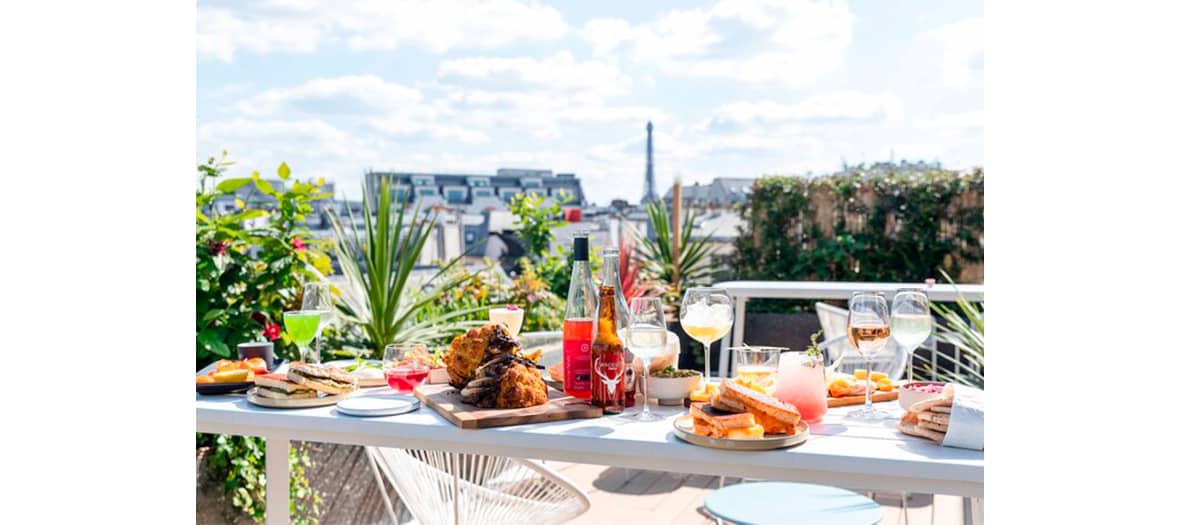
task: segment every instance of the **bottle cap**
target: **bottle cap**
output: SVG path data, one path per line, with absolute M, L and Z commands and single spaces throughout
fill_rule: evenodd
M 589 239 L 587 234 L 583 233 L 579 233 L 574 236 L 573 253 L 575 261 L 589 261 Z

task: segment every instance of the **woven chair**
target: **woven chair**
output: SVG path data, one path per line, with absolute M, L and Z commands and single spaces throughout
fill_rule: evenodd
M 537 525 L 566 522 L 586 512 L 591 505 L 588 496 L 568 479 L 538 463 L 523 459 L 424 450 L 366 447 L 366 452 L 375 475 L 380 483 L 382 478 L 388 479 L 406 507 L 420 525 L 477 524 L 522 524 Z M 382 490 L 387 512 L 396 524 L 397 516 L 386 492 Z

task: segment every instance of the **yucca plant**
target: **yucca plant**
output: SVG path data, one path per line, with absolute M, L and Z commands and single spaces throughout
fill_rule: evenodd
M 689 287 L 703 283 L 711 277 L 717 266 L 714 255 L 715 247 L 711 245 L 712 233 L 694 239 L 697 214 L 691 210 L 685 217 L 682 225 L 679 245 L 680 251 L 678 259 L 673 256 L 672 243 L 672 225 L 668 210 L 662 201 L 648 202 L 647 213 L 654 235 L 654 240 L 637 234 L 640 241 L 638 253 L 643 263 L 643 269 L 649 278 L 666 286 L 666 293 L 674 300 L 678 299 L 681 291 Z
M 979 304 L 968 301 L 960 294 L 955 303 L 957 309 L 936 303 L 931 303 L 931 310 L 942 318 L 942 322 L 936 325 L 934 336 L 937 341 L 953 345 L 960 353 L 959 365 L 956 371 L 943 366 L 933 366 L 928 364 L 924 367 L 934 380 L 941 381 L 956 382 L 984 388 L 984 317 Z M 942 276 L 954 285 L 954 281 L 943 271 Z
M 625 300 L 629 303 L 632 298 L 660 294 L 660 287 L 653 283 L 644 279 L 640 271 L 642 265 L 636 256 L 636 244 L 634 240 L 634 235 L 630 230 L 624 229 L 620 236 L 618 260 L 621 285 Z
M 365 234 L 363 240 L 352 225 L 356 223 L 349 209 L 349 225 L 345 224 L 333 210 L 329 210 L 329 217 L 335 234 L 337 255 L 343 275 L 347 278 L 348 288 L 341 293 L 340 318 L 363 329 L 373 351 L 380 352 L 387 344 L 407 341 L 438 342 L 481 323 L 477 321 L 460 321 L 463 317 L 486 310 L 491 306 L 467 308 L 428 317 L 418 315 L 426 306 L 436 302 L 444 291 L 463 285 L 470 275 L 457 275 L 447 271 L 461 259 L 444 262 L 423 283 L 411 282 L 410 278 L 429 236 L 437 221 L 437 215 L 429 211 L 425 213 L 417 205 L 409 215 L 409 202 L 403 201 L 395 211 L 388 182 L 382 182 L 374 214 L 368 194 L 363 199 Z

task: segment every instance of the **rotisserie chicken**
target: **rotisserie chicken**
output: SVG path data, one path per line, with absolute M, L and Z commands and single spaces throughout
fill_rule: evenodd
M 534 362 L 519 355 L 519 346 L 500 324 L 489 324 L 480 328 L 469 330 L 466 334 L 456 337 L 444 359 L 446 363 L 451 385 L 460 391 L 463 402 L 483 408 L 522 408 L 548 403 L 548 388 Z

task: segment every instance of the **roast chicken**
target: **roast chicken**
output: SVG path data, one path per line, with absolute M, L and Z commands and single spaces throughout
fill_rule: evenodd
M 510 336 L 502 325 L 490 323 L 482 327 L 470 330 L 454 339 L 444 359 L 446 363 L 451 385 L 460 391 L 463 402 L 483 408 L 522 408 L 548 403 L 548 388 L 534 362 L 521 356 L 518 343 Z

